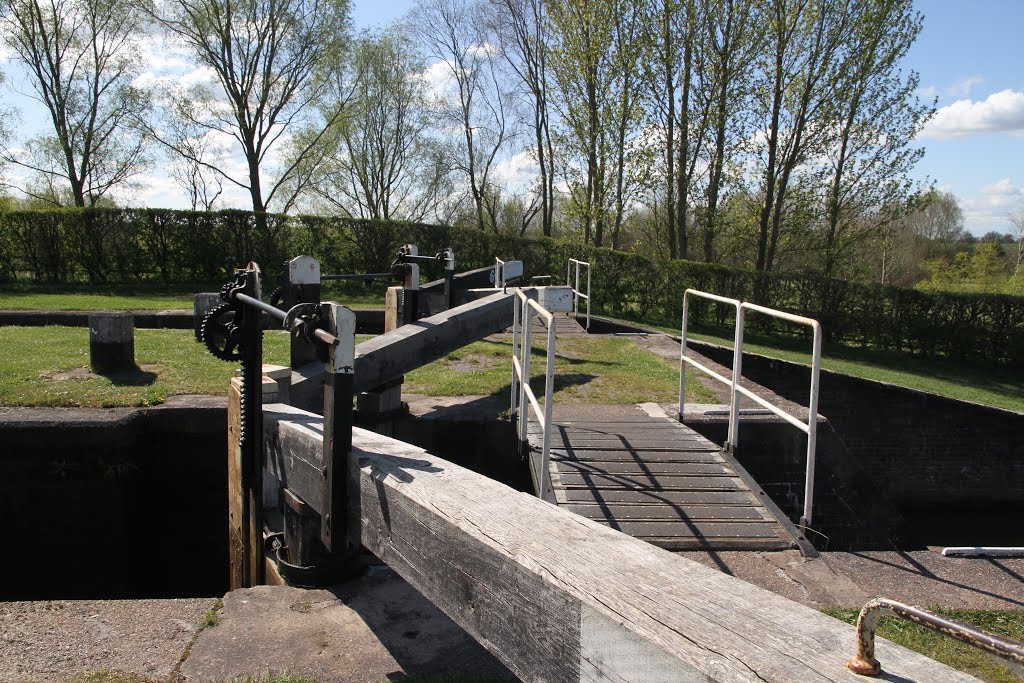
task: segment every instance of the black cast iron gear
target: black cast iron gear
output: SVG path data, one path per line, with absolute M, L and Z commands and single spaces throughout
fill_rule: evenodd
M 285 286 L 277 286 L 271 293 L 269 300 L 270 305 L 271 305 L 282 310 L 288 311 L 284 304 Z
M 241 328 L 235 324 L 236 309 L 234 305 L 225 303 L 212 309 L 204 318 L 201 328 L 201 335 L 203 342 L 208 349 L 216 358 L 230 362 L 237 362 L 242 359 L 241 340 Z

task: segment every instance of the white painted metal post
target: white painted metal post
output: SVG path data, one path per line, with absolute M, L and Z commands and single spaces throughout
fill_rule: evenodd
M 730 389 L 730 419 L 728 431 L 727 444 L 730 450 L 734 450 L 738 444 L 738 430 L 739 402 L 738 391 L 742 375 L 742 353 L 744 330 L 744 309 L 742 305 L 737 309 L 734 339 L 734 345 L 733 364 Z
M 685 290 L 683 300 L 683 309 L 681 327 L 680 374 L 678 408 L 678 416 L 680 423 L 684 418 L 685 397 L 686 357 L 688 324 L 689 298 L 690 290 Z
M 545 395 L 544 418 L 544 431 L 543 435 L 541 475 L 539 479 L 541 487 L 540 496 L 544 497 L 546 490 L 546 484 L 549 478 L 549 458 L 552 427 L 552 420 L 554 372 L 555 355 L 554 351 L 555 341 L 555 328 L 554 319 L 549 319 L 548 324 Z
M 805 483 L 804 512 L 800 522 L 803 526 L 810 527 L 813 517 L 814 484 L 816 456 L 816 433 L 818 412 L 820 363 L 821 359 L 821 327 L 817 320 L 812 323 L 813 334 L 812 375 L 809 402 L 807 462 L 806 464 Z
M 529 384 L 531 376 L 531 363 L 532 347 L 531 334 L 532 330 L 531 321 L 531 312 L 528 305 L 528 300 L 524 295 L 520 294 L 523 298 L 522 304 L 523 310 L 520 318 L 523 330 L 523 336 L 521 342 L 521 353 L 520 404 L 523 408 L 520 423 L 520 441 L 527 441 L 527 425 L 529 417 L 529 406 L 526 388 Z
M 580 263 L 575 261 L 575 281 L 573 302 L 574 304 L 574 317 L 578 317 L 578 307 L 579 295 Z
M 589 330 L 590 324 L 591 293 L 591 279 L 592 267 L 588 264 L 587 277 L 587 308 L 586 325 L 586 329 Z
M 512 379 L 510 409 L 510 414 L 513 420 L 517 418 L 519 404 L 518 403 L 519 382 L 517 365 L 518 359 L 518 354 L 520 318 L 520 303 L 518 297 L 514 297 L 513 301 L 514 313 L 514 318 L 512 340 Z

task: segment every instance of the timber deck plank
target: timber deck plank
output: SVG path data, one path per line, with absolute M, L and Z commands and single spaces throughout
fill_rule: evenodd
M 721 453 L 719 447 L 692 430 L 670 418 L 650 416 L 621 416 L 608 420 L 567 419 L 554 421 L 551 435 L 549 473 L 555 503 L 575 513 L 667 549 L 730 549 L 775 550 L 797 547 L 793 537 Z M 533 462 L 541 457 L 543 432 L 538 423 L 530 421 L 527 431 Z

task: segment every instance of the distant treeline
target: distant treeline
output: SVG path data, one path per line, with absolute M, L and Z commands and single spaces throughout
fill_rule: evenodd
M 1024 362 L 1024 299 L 1007 295 L 934 293 L 902 288 L 864 285 L 813 276 L 768 274 L 684 260 L 656 260 L 643 256 L 547 238 L 503 236 L 487 231 L 426 224 L 359 220 L 337 217 L 269 215 L 259 223 L 250 211 L 197 212 L 150 209 L 74 209 L 70 210 L 0 212 L 0 280 L 57 283 L 212 282 L 226 280 L 234 270 L 255 259 L 269 275 L 295 254 L 310 254 L 321 260 L 324 273 L 378 272 L 388 268 L 400 244 L 416 243 L 422 255 L 453 247 L 459 271 L 492 264 L 495 257 L 522 259 L 527 276 L 550 274 L 560 283 L 569 257 L 593 262 L 592 297 L 597 311 L 615 316 L 674 326 L 679 324 L 684 289 L 691 287 L 819 318 L 830 341 L 870 348 L 905 351 L 924 357 L 974 358 L 1012 364 Z M 716 305 L 696 304 L 691 322 L 707 325 L 731 325 L 728 311 Z M 763 328 L 784 335 L 788 330 Z

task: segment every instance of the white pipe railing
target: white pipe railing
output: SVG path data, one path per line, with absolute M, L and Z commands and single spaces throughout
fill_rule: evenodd
M 568 260 L 567 269 L 566 284 L 572 286 L 573 296 L 573 304 L 574 316 L 579 316 L 579 298 L 586 299 L 586 330 L 590 327 L 591 263 L 571 258 Z M 580 289 L 580 267 L 585 265 L 587 274 L 586 293 L 584 295 Z M 574 281 L 570 278 L 575 265 L 575 285 L 570 284 Z
M 495 272 L 494 283 L 496 288 L 503 289 L 505 285 L 505 262 L 499 258 L 495 257 Z
M 549 486 L 549 468 L 552 402 L 555 353 L 555 330 L 554 315 L 521 291 L 517 289 L 514 313 L 512 362 L 513 366 L 511 397 L 511 416 L 518 421 L 518 433 L 521 444 L 527 441 L 527 428 L 530 415 L 529 410 L 521 410 L 528 402 L 543 430 L 542 451 L 538 472 L 531 465 L 531 471 L 538 494 L 543 499 Z M 546 320 L 548 328 L 545 379 L 545 403 L 542 409 L 529 383 L 532 344 L 530 319 L 534 311 Z
M 685 364 L 694 365 L 717 380 L 730 386 L 730 413 L 726 447 L 733 449 L 738 445 L 739 395 L 743 395 L 807 434 L 807 447 L 803 514 L 800 521 L 801 525 L 809 527 L 812 521 L 814 486 L 817 418 L 821 353 L 821 325 L 817 320 L 749 303 L 723 297 L 688 288 L 684 293 L 684 306 L 681 330 L 680 393 L 679 404 L 679 419 L 683 417 L 684 403 Z M 811 375 L 807 423 L 803 422 L 798 418 L 742 386 L 742 358 L 745 315 L 748 310 L 811 327 L 813 331 L 813 341 Z M 728 379 L 686 356 L 689 303 L 689 295 L 697 296 L 731 305 L 736 308 L 732 377 Z
M 736 425 L 733 420 L 733 415 L 737 412 L 736 393 L 733 388 L 738 381 L 738 373 L 733 370 L 731 379 L 721 375 L 686 355 L 688 335 L 688 318 L 690 297 L 695 296 L 730 305 L 735 308 L 737 321 L 739 319 L 740 301 L 688 288 L 684 293 L 681 332 L 679 403 L 678 411 L 680 422 L 683 418 L 685 402 L 685 372 L 686 364 L 692 365 L 718 381 L 730 387 L 730 417 L 726 445 L 729 446 L 736 443 Z M 740 346 L 739 328 L 737 326 L 734 347 L 734 368 L 736 367 L 737 357 Z

